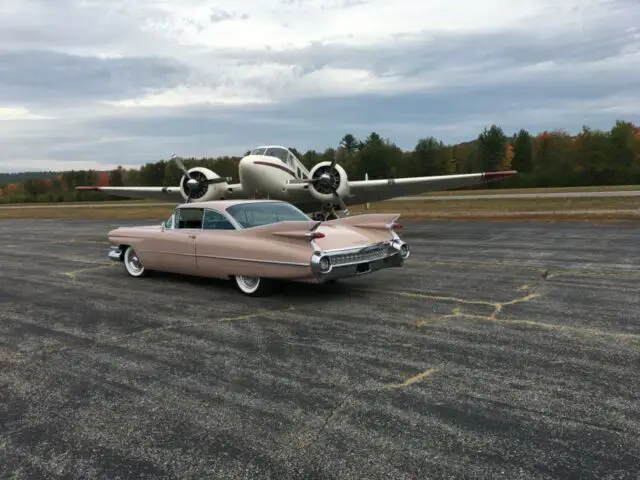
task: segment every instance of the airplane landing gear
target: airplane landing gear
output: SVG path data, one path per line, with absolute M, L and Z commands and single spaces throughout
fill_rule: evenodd
M 317 221 L 321 221 L 334 220 L 340 218 L 338 214 L 332 206 L 328 207 L 325 207 L 320 211 L 315 212 L 310 215 L 313 220 Z

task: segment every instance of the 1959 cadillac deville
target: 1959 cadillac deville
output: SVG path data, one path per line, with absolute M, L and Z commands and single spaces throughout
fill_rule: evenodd
M 311 283 L 320 283 L 357 276 L 386 268 L 402 266 L 410 254 L 409 246 L 394 231 L 402 227 L 396 222 L 400 214 L 364 214 L 322 222 L 313 220 L 299 209 L 287 202 L 267 200 L 232 200 L 179 204 L 170 217 L 159 226 L 121 227 L 110 231 L 108 236 L 111 247 L 108 255 L 112 260 L 122 262 L 127 273 L 134 277 L 140 277 L 153 270 L 182 274 L 216 278 L 233 279 L 242 293 L 253 296 L 263 295 L 273 291 L 274 279 Z

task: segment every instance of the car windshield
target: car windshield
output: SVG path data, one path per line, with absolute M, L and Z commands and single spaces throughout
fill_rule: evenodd
M 283 221 L 308 221 L 312 219 L 292 205 L 286 203 L 266 202 L 255 203 L 239 204 L 227 208 L 226 211 L 244 228 L 248 228 L 275 223 Z

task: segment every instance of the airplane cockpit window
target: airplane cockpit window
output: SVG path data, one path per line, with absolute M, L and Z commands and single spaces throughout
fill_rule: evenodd
M 297 167 L 297 163 L 294 156 L 291 152 L 287 152 L 287 157 L 286 162 L 290 167 L 294 169 Z
M 288 150 L 281 148 L 268 148 L 265 154 L 265 155 L 275 157 L 286 163 L 288 163 L 288 154 L 289 154 Z
M 205 210 L 202 227 L 205 230 L 235 230 L 234 225 L 226 218 L 221 213 L 211 210 Z
M 181 229 L 202 229 L 203 208 L 182 208 L 177 211 L 177 223 L 176 228 Z
M 250 153 L 252 155 L 263 155 L 266 149 L 264 148 L 255 148 L 257 149 L 253 149 Z

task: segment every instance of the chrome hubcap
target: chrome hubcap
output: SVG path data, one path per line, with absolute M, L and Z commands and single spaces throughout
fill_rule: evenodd
M 139 273 L 142 269 L 142 264 L 140 260 L 135 252 L 133 252 L 129 255 L 129 259 L 128 263 L 131 270 L 135 273 Z
M 241 283 L 242 287 L 248 290 L 252 290 L 256 289 L 259 283 L 259 277 L 255 277 L 237 276 L 239 283 Z

